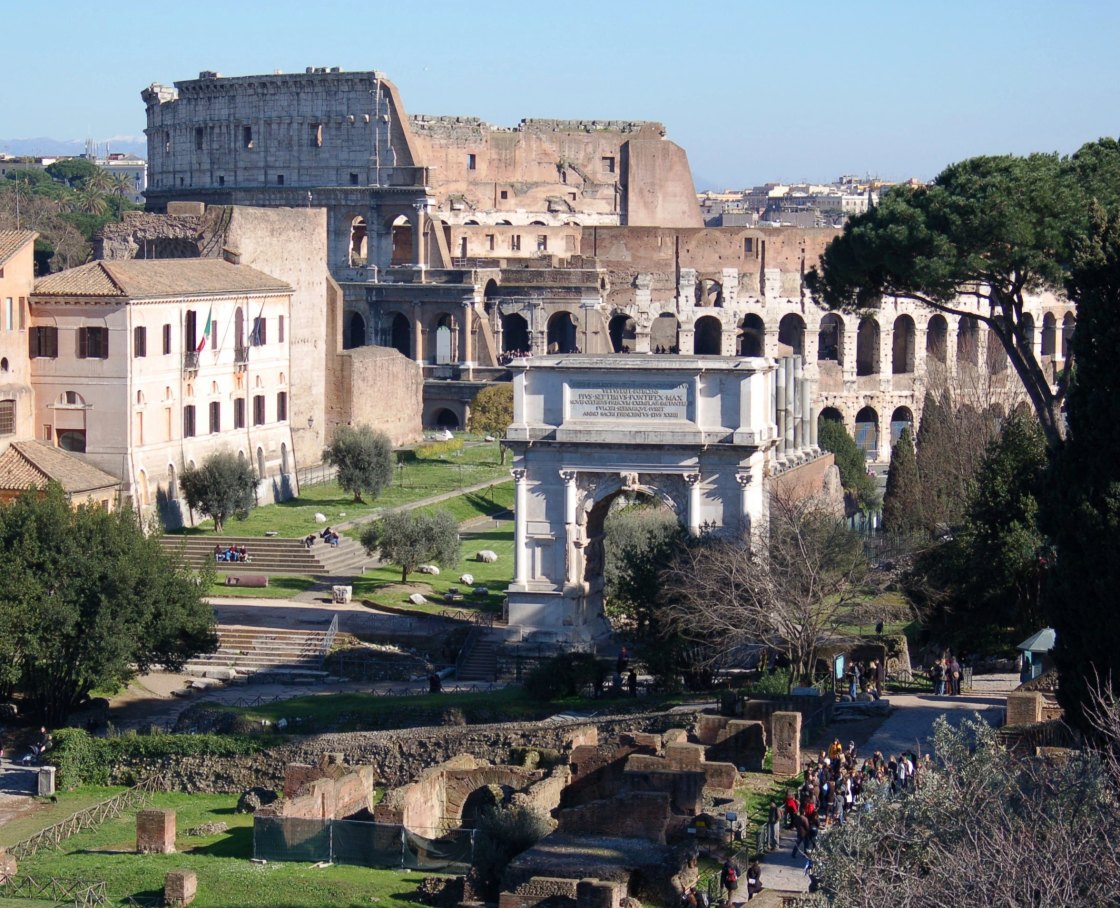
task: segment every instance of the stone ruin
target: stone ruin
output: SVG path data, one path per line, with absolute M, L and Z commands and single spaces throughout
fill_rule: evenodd
M 342 754 L 325 754 L 317 765 L 294 763 L 286 766 L 283 790 L 284 797 L 257 809 L 255 816 L 309 819 L 343 819 L 371 808 L 373 792 L 377 781 L 377 774 L 371 766 L 345 766 Z
M 635 893 L 670 905 L 697 877 L 693 840 L 687 833 L 689 826 L 731 800 L 740 768 L 760 771 L 766 750 L 766 735 L 762 722 L 703 715 L 692 735 L 680 728 L 660 734 L 628 733 L 602 742 L 593 728 L 572 737 L 564 761 L 549 769 L 488 763 L 463 754 L 425 771 L 416 781 L 391 791 L 373 811 L 376 820 L 423 831 L 473 825 L 478 810 L 496 802 L 524 806 L 551 817 L 556 830 L 513 860 L 504 876 L 499 908 L 534 908 L 544 902 L 576 908 L 618 908 Z

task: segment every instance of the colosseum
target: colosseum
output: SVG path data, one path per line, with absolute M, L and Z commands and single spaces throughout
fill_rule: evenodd
M 536 353 L 613 353 L 618 355 L 803 356 L 816 387 L 815 410 L 847 425 L 873 460 L 887 460 L 893 438 L 919 418 L 925 390 L 953 389 L 983 405 L 1010 402 L 1018 387 L 984 309 L 962 300 L 959 314 L 940 313 L 902 299 L 884 299 L 876 310 L 858 314 L 826 312 L 807 295 L 803 279 L 837 231 L 826 228 L 704 228 L 686 155 L 657 122 L 524 119 L 515 127 L 495 127 L 471 117 L 408 116 L 397 89 L 383 74 L 311 66 L 306 72 L 229 78 L 207 71 L 195 79 L 145 89 L 150 175 L 148 209 L 161 212 L 177 200 L 219 205 L 323 207 L 327 214 L 327 268 L 342 290 L 341 330 L 344 347 L 379 345 L 397 349 L 424 367 L 424 422 L 450 428 L 465 424 L 472 398 L 485 383 L 506 379 L 509 358 Z M 1028 300 L 1029 328 L 1037 357 L 1057 377 L 1075 324 L 1070 304 L 1045 293 Z

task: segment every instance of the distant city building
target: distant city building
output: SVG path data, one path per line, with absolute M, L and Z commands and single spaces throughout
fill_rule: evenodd
M 147 161 L 133 154 L 105 152 L 102 156 L 98 154 L 92 142 L 88 142 L 86 154 L 77 156 L 11 156 L 0 153 L 0 179 L 5 179 L 11 173 L 22 170 L 33 170 L 42 171 L 52 164 L 64 160 L 90 160 L 98 167 L 121 179 L 127 187 L 126 198 L 134 204 L 143 205 L 145 200 L 144 193 L 147 187 Z
M 711 227 L 787 226 L 804 228 L 825 227 L 841 227 L 848 217 L 865 212 L 869 206 L 877 203 L 882 190 L 894 184 L 874 179 L 862 179 L 847 174 L 830 184 L 792 184 L 770 183 L 748 189 L 700 193 L 698 199 L 705 225 Z

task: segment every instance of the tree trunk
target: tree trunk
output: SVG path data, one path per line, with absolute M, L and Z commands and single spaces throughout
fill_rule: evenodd
M 402 566 L 402 584 L 407 583 L 408 569 Z

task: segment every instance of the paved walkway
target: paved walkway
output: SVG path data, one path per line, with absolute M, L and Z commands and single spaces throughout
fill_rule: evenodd
M 860 756 L 868 756 L 879 750 L 885 757 L 902 751 L 929 752 L 933 723 L 943 715 L 953 726 L 978 713 L 993 726 L 1001 723 L 1006 701 L 1006 694 L 1019 683 L 1016 675 L 986 675 L 974 679 L 974 690 L 959 697 L 938 697 L 931 694 L 893 694 L 888 697 L 892 708 L 891 714 L 859 750 Z M 781 848 L 763 857 L 762 881 L 765 888 L 785 891 L 808 892 L 809 878 L 805 872 L 806 860 L 802 855 L 792 856 L 791 852 L 795 839 L 794 831 L 782 829 Z M 843 725 L 838 725 L 835 732 L 843 740 Z

